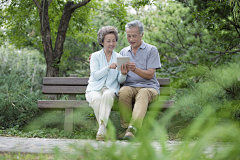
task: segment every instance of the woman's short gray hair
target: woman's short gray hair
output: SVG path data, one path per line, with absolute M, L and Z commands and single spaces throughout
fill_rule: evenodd
M 108 34 L 114 33 L 113 34 L 115 35 L 116 39 L 117 42 L 118 40 L 118 31 L 112 26 L 105 26 L 101 28 L 100 28 L 97 34 L 98 38 L 98 42 L 101 47 L 105 47 L 101 44 L 104 42 L 104 37 Z
M 144 28 L 142 22 L 139 20 L 134 20 L 126 24 L 125 29 L 126 30 L 128 28 L 134 27 L 138 27 L 139 28 L 139 32 L 141 36 L 144 32 Z

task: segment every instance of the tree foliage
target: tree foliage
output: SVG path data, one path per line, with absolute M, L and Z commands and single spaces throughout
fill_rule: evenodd
M 64 44 L 64 53 L 61 60 L 60 67 L 60 75 L 63 76 L 69 76 L 69 74 L 78 74 L 79 76 L 83 76 L 88 77 L 90 74 L 89 66 L 89 62 L 88 58 L 90 54 L 99 50 L 102 48 L 98 43 L 97 38 L 97 33 L 100 28 L 104 26 L 110 25 L 116 27 L 119 33 L 119 36 L 122 37 L 122 33 L 125 32 L 124 24 L 113 16 L 108 17 L 110 11 L 109 4 L 103 2 L 102 7 L 103 8 L 96 10 L 97 14 L 93 17 L 92 16 L 92 21 L 95 23 L 91 25 L 94 29 L 94 35 L 91 41 L 79 41 L 76 37 L 68 36 Z M 120 51 L 125 45 L 121 44 L 120 39 L 119 41 L 116 50 Z
M 183 79 L 185 75 L 185 65 L 189 64 L 193 66 L 200 65 L 206 65 L 209 69 L 213 66 L 219 66 L 231 62 L 239 61 L 239 30 L 239 22 L 234 21 L 230 6 L 225 2 L 220 3 L 215 1 L 204 3 L 199 2 L 201 1 L 191 1 L 192 3 L 188 1 L 182 1 L 185 3 L 169 2 L 167 3 L 161 3 L 163 2 L 156 3 L 156 9 L 145 13 L 145 17 L 141 18 L 146 27 L 147 33 L 144 34 L 146 41 L 151 43 L 158 47 L 163 68 L 159 74 L 162 76 L 170 76 L 174 78 L 180 78 L 184 84 Z
M 68 29 L 68 35 L 72 36 L 84 42 L 89 42 L 95 38 L 95 28 L 91 26 L 93 25 L 92 19 L 96 12 L 94 11 L 101 7 L 101 3 L 94 1 L 86 0 L 79 2 L 80 1 L 73 2 L 57 1 L 53 1 L 41 0 L 41 3 L 37 0 L 33 0 L 23 1 L 20 0 L 16 1 L 8 1 L 0 3 L 4 7 L 1 17 L 3 17 L 3 21 L 1 23 L 7 30 L 5 33 L 7 37 L 9 37 L 12 43 L 19 47 L 24 46 L 32 46 L 40 49 L 42 48 L 45 56 L 47 67 L 47 76 L 58 76 L 59 70 L 59 65 L 61 57 L 63 53 L 63 44 L 64 44 L 67 31 Z M 115 2 L 111 3 L 106 8 L 106 12 L 111 16 L 116 18 L 120 23 L 125 24 L 125 18 L 126 13 L 125 8 L 125 4 L 120 1 Z
M 233 9 L 233 14 L 237 21 L 239 20 L 239 19 L 240 13 L 239 15 L 240 11 L 239 13 L 240 9 L 240 2 L 237 0 L 230 0 L 230 5 Z

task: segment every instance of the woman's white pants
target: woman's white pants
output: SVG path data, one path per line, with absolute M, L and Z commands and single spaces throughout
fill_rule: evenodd
M 111 90 L 105 87 L 104 87 L 99 91 L 91 91 L 86 93 L 86 99 L 89 103 L 89 105 L 93 108 L 97 121 L 99 125 L 100 126 L 103 121 L 104 124 L 106 128 L 107 124 L 111 110 L 112 106 L 113 106 L 114 100 L 116 96 L 114 92 Z

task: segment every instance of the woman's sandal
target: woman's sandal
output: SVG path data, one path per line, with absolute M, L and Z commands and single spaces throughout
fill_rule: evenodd
M 100 141 L 104 141 L 105 140 L 105 136 L 104 135 L 99 133 L 99 134 L 96 135 L 96 140 Z

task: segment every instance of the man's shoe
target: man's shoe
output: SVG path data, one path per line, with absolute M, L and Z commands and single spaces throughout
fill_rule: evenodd
M 137 129 L 133 126 L 129 126 L 124 137 L 122 138 L 125 140 L 133 140 L 134 139 L 137 132 Z
M 117 140 L 123 140 L 124 135 L 125 137 L 126 131 L 124 131 L 124 132 L 120 134 L 117 136 Z

